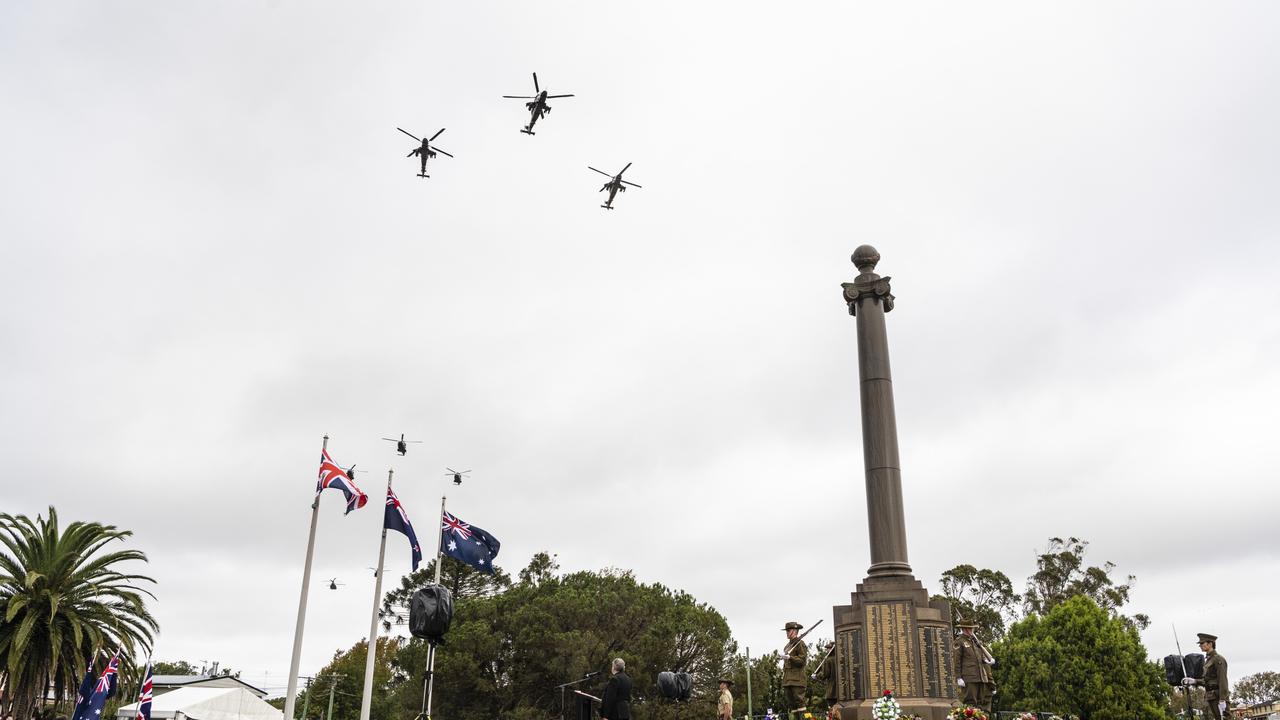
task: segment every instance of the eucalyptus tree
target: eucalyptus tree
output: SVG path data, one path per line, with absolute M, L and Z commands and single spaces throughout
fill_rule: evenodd
M 149 650 L 158 627 L 144 600 L 155 595 L 138 584 L 155 582 L 152 578 L 123 569 L 135 561 L 146 562 L 145 553 L 135 549 L 107 550 L 107 546 L 130 537 L 133 532 L 95 522 L 73 522 L 62 529 L 55 509 L 50 506 L 47 517 L 0 514 L 0 686 L 6 687 L 12 704 L 10 711 L 15 717 L 30 717 L 47 696 L 62 701 L 73 697 L 87 664 L 98 650 L 113 652 L 118 648 L 129 665 L 140 650 Z

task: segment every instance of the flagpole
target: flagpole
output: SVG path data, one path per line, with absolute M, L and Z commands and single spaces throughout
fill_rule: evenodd
M 285 704 L 283 715 L 284 720 L 294 720 L 294 713 L 304 627 L 317 524 L 318 523 L 319 493 L 317 493 L 312 504 L 312 513 L 299 604 Z M 325 434 L 322 443 L 322 453 L 327 450 L 328 435 Z
M 360 720 L 369 720 L 370 715 L 375 661 L 378 633 L 378 611 L 380 602 L 387 532 L 384 508 L 384 521 L 382 525 L 380 548 L 375 576 L 375 588 L 367 653 L 364 683 L 360 715 Z M 389 468 L 387 487 L 387 497 L 390 498 L 394 470 Z
M 439 585 L 441 576 L 441 570 L 443 546 L 443 530 L 437 530 L 438 540 L 437 556 L 435 566 L 435 571 L 434 584 Z M 442 524 L 445 513 L 445 507 L 447 496 L 442 496 L 440 519 Z
M 426 720 L 431 720 L 431 714 L 434 674 L 434 663 L 436 651 L 436 642 L 429 642 L 429 647 L 427 671 L 427 683 L 424 711 Z M 434 585 L 439 586 L 441 575 L 441 568 L 443 556 L 443 530 L 439 528 L 437 532 L 438 540 Z M 443 523 L 447 496 L 442 495 L 440 522 Z

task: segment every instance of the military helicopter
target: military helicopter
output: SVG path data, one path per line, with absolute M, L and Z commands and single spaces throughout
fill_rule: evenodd
M 329 584 L 329 589 L 333 590 L 337 590 L 339 586 L 345 585 L 345 583 L 338 582 L 336 578 L 330 579 Z
M 446 467 L 447 473 L 445 473 L 446 477 L 452 475 L 454 484 L 457 485 L 461 485 L 463 480 L 463 476 L 468 474 L 472 470 L 460 471 L 456 471 L 451 468 Z
M 356 465 L 354 464 L 346 469 L 345 473 L 348 478 L 353 481 L 355 480 L 355 469 Z
M 445 131 L 444 127 L 428 139 L 421 139 L 406 131 L 397 127 L 396 129 L 421 143 L 421 146 L 410 152 L 406 157 L 411 157 L 417 154 L 421 159 L 421 170 L 418 176 L 424 178 L 430 177 L 426 173 L 428 159 L 436 157 L 437 152 L 441 153 L 452 158 L 451 154 L 437 147 L 433 147 L 428 144 Z
M 417 444 L 423 442 L 418 440 L 410 441 L 406 441 L 403 432 L 398 440 L 391 438 L 381 438 L 385 440 L 396 443 L 396 452 L 403 457 L 407 452 L 407 444 L 413 443 Z
M 520 130 L 524 134 L 534 135 L 533 128 L 538 119 L 546 116 L 551 111 L 551 107 L 546 103 L 547 99 L 556 98 L 573 97 L 573 94 L 551 95 L 546 91 L 540 89 L 537 78 L 536 73 L 533 74 L 536 96 L 502 96 L 509 99 L 526 99 L 531 101 L 524 104 L 531 114 L 529 124 Z
M 616 195 L 619 191 L 626 192 L 626 186 L 630 186 L 640 188 L 638 184 L 633 183 L 621 179 L 623 174 L 633 163 L 629 163 L 619 172 L 615 176 L 592 167 L 588 166 L 589 169 L 611 178 L 601 189 L 600 192 L 608 190 L 609 194 L 605 203 L 600 206 L 603 208 L 612 210 L 612 203 Z

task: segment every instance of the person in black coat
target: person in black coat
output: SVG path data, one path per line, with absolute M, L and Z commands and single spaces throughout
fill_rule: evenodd
M 600 716 L 602 720 L 631 720 L 629 703 L 631 695 L 632 681 L 625 672 L 625 663 L 621 658 L 617 658 L 612 661 L 612 675 L 605 688 L 600 709 Z

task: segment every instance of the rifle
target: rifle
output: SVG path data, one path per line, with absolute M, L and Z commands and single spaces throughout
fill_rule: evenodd
M 783 650 L 783 655 L 788 657 L 792 649 L 803 640 L 803 638 L 823 622 L 821 618 L 820 620 L 813 624 L 810 628 L 800 635 L 789 645 Z
M 1192 695 L 1190 686 L 1184 684 L 1183 688 L 1187 706 L 1187 719 L 1193 718 L 1192 709 Z M 1176 625 L 1171 623 L 1175 639 L 1175 643 L 1185 678 L 1187 674 L 1184 657 L 1181 651 L 1180 644 L 1176 632 Z
M 818 662 L 818 668 L 811 675 L 810 680 L 815 679 L 822 668 L 822 666 L 825 661 L 831 654 L 834 650 L 835 647 L 834 642 L 832 645 Z

